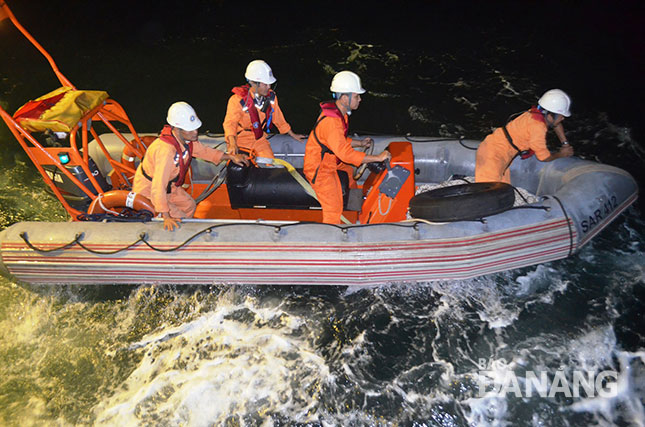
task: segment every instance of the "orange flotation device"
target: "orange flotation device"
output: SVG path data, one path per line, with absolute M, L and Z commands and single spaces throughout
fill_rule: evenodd
M 155 211 L 151 201 L 146 197 L 140 194 L 123 190 L 114 190 L 100 194 L 90 205 L 87 212 L 89 214 L 94 214 L 111 213 L 116 215 L 120 214 L 115 209 L 120 210 L 124 208 L 129 208 L 138 211 L 146 210 L 150 212 L 154 215 Z
M 121 158 L 120 163 L 133 169 L 136 170 L 135 163 L 136 158 L 137 156 L 135 152 L 134 148 L 128 145 L 125 145 L 123 149 Z
M 273 110 L 272 105 L 275 99 L 275 93 L 271 89 L 267 98 L 268 101 L 263 109 L 265 113 L 265 119 L 261 124 L 260 121 L 259 114 L 249 90 L 250 88 L 249 84 L 232 88 L 232 93 L 239 95 L 242 99 L 240 103 L 243 111 L 249 113 L 251 121 L 253 134 L 256 140 L 261 139 L 264 135 L 264 131 L 269 133 L 273 115 Z
M 139 157 L 134 147 L 129 145 L 124 145 L 121 157 L 120 163 L 133 169 L 136 170 L 135 161 L 137 157 Z M 150 144 L 157 138 L 154 136 L 147 135 L 139 138 L 143 144 L 145 149 L 150 146 Z M 134 138 L 131 143 L 136 146 L 137 142 Z

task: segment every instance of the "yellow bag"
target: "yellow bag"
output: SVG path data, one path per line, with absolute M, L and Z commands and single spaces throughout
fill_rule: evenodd
M 109 96 L 107 92 L 103 91 L 75 90 L 68 87 L 62 87 L 25 104 L 14 115 L 14 119 L 24 128 L 30 131 L 44 131 L 48 129 L 60 132 L 70 132 L 73 127 L 77 125 L 84 115 L 105 101 Z

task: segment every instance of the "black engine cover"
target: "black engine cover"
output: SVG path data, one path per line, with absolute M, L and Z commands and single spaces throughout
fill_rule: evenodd
M 232 208 L 246 208 L 261 207 L 277 209 L 308 209 L 312 207 L 320 207 L 319 203 L 312 197 L 308 195 L 302 187 L 285 168 L 264 168 L 239 166 L 231 162 L 227 167 L 227 176 L 226 181 L 230 200 Z M 347 173 L 343 171 L 338 172 L 343 192 L 344 206 L 347 205 L 349 181 Z M 304 177 L 302 170 L 297 171 Z

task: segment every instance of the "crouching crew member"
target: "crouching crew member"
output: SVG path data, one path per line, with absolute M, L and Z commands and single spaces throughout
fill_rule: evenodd
M 321 205 L 324 223 L 335 224 L 340 224 L 343 207 L 343 197 L 341 185 L 337 172 L 338 168 L 344 170 L 347 165 L 359 166 L 366 163 L 381 162 L 392 157 L 388 151 L 384 151 L 377 155 L 370 155 L 352 148 L 369 146 L 373 142 L 370 137 L 359 141 L 354 141 L 348 136 L 348 116 L 352 111 L 357 109 L 361 101 L 361 95 L 366 91 L 362 88 L 359 76 L 349 71 L 342 71 L 334 76 L 330 89 L 334 95 L 335 101 L 321 103 L 321 112 L 317 122 L 306 143 L 303 172 L 311 184 Z
M 202 123 L 191 106 L 184 102 L 176 102 L 169 108 L 167 116 L 167 125 L 163 128 L 160 135 L 148 148 L 143 160 L 136 171 L 133 186 L 133 192 L 146 196 L 151 200 L 156 212 L 164 218 L 164 228 L 171 231 L 178 227 L 182 218 L 189 218 L 193 216 L 196 209 L 195 200 L 182 188 L 193 157 L 200 158 L 215 163 L 230 160 L 237 164 L 249 165 L 245 155 L 230 155 L 204 145 L 198 141 L 198 129 Z
M 237 153 L 238 148 L 253 149 L 258 157 L 275 158 L 266 134 L 273 123 L 281 134 L 287 134 L 297 141 L 302 142 L 306 139 L 305 135 L 295 134 L 285 119 L 278 103 L 277 97 L 271 86 L 276 80 L 269 65 L 261 60 L 254 60 L 248 64 L 245 74 L 248 84 L 232 89 L 233 95 L 229 98 L 226 115 L 223 124 L 228 153 Z
M 548 91 L 539 99 L 537 107 L 533 107 L 528 111 L 523 113 L 486 137 L 477 149 L 475 176 L 476 182 L 501 182 L 510 183 L 510 172 L 509 167 L 514 158 L 519 154 L 523 159 L 535 154 L 538 160 L 545 162 L 574 155 L 573 148 L 567 142 L 562 123 L 565 118 L 570 116 L 570 109 L 571 101 L 568 95 L 560 89 L 553 89 Z M 562 145 L 558 152 L 550 152 L 546 144 L 546 133 L 549 128 L 553 129 Z

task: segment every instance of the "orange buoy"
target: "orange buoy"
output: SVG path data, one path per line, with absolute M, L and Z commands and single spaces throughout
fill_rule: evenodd
M 140 157 L 137 150 L 134 148 L 137 144 L 137 140 L 135 138 L 131 141 L 133 145 L 125 145 L 122 152 L 121 159 L 121 164 L 129 167 L 136 170 L 135 163 L 136 157 Z M 140 138 L 142 144 L 145 152 L 150 145 L 157 137 L 147 135 Z
M 101 194 L 92 202 L 88 209 L 87 214 L 94 214 L 109 213 L 116 214 L 120 213 L 114 209 L 120 210 L 127 207 L 136 211 L 146 210 L 154 214 L 156 213 L 150 200 L 146 197 L 140 194 L 124 190 L 113 190 Z
M 125 145 L 123 149 L 121 159 L 120 161 L 122 165 L 127 166 L 133 169 L 134 170 L 136 170 L 135 163 L 135 161 L 137 157 L 135 150 L 130 146 L 129 145 Z

